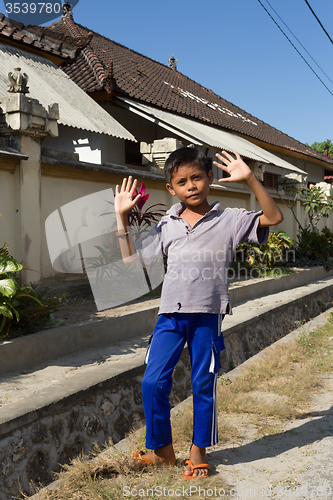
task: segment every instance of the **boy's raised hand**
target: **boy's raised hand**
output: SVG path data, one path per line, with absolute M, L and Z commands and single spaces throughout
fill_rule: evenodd
M 132 175 L 127 178 L 123 178 L 123 182 L 120 191 L 119 189 L 119 185 L 116 185 L 115 205 L 115 209 L 116 213 L 123 214 L 127 214 L 136 204 L 141 196 L 139 193 L 133 200 L 133 198 L 137 183 L 136 178 L 132 183 Z
M 235 158 L 231 155 L 225 151 L 221 151 L 224 156 L 216 152 L 216 157 L 224 163 L 220 163 L 216 161 L 213 162 L 215 166 L 228 173 L 231 177 L 226 177 L 218 180 L 222 183 L 227 182 L 247 182 L 253 173 L 246 163 L 242 160 L 239 154 L 235 151 L 232 153 L 237 157 Z

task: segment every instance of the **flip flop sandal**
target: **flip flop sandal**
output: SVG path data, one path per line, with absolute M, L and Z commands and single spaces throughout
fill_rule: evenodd
M 191 472 L 192 474 L 190 475 L 185 473 L 185 471 L 183 472 L 182 477 L 182 478 L 186 480 L 189 479 L 201 479 L 209 477 L 209 474 L 197 476 L 193 476 L 193 474 L 194 470 L 199 469 L 210 469 L 210 467 L 208 463 L 199 464 L 194 466 L 190 460 L 186 460 L 185 464 L 190 466 Z
M 151 466 L 155 464 L 150 460 L 142 456 L 146 452 L 137 450 L 137 451 L 134 452 L 132 458 L 136 460 L 142 461 L 143 462 L 147 465 Z

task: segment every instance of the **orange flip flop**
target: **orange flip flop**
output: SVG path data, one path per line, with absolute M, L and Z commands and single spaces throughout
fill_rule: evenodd
M 143 462 L 147 465 L 154 465 L 152 461 L 142 456 L 142 455 L 146 454 L 144 453 L 146 452 L 137 450 L 137 451 L 134 452 L 132 458 L 136 460 L 139 460 Z
M 194 470 L 199 469 L 210 469 L 210 467 L 208 463 L 199 464 L 194 466 L 190 460 L 186 460 L 185 464 L 190 466 L 191 472 L 192 473 L 191 475 L 185 474 L 185 470 L 184 473 L 183 471 L 182 478 L 186 480 L 189 479 L 203 479 L 209 477 L 209 474 L 198 476 L 193 476 L 193 474 Z

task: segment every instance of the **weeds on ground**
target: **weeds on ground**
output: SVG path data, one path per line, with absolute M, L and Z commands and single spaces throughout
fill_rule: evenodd
M 218 386 L 219 414 L 251 414 L 253 424 L 259 429 L 260 433 L 269 434 L 276 432 L 275 424 L 287 419 L 300 417 L 307 412 L 311 395 L 320 390 L 324 373 L 332 372 L 333 362 L 333 315 L 331 315 L 326 326 L 309 333 L 299 335 L 292 343 L 274 345 L 261 360 L 250 365 L 237 380 L 232 380 L 227 376 L 221 377 Z M 117 500 L 124 497 L 130 500 L 140 497 L 166 496 L 172 498 L 186 497 L 182 488 L 201 487 L 207 491 L 224 490 L 227 496 L 228 488 L 220 477 L 215 475 L 205 480 L 189 481 L 182 480 L 183 463 L 179 462 L 172 468 L 158 468 L 150 467 L 140 470 L 133 471 L 131 456 L 117 451 L 110 442 L 102 453 L 97 449 L 94 457 L 81 457 L 76 459 L 60 473 L 61 488 L 51 491 L 43 491 L 38 500 Z M 192 435 L 192 412 L 185 407 L 172 415 L 173 434 L 177 457 L 188 458 Z M 225 422 L 219 427 L 222 441 L 241 438 L 238 428 Z M 141 449 L 144 445 L 144 433 L 136 433 L 131 436 L 130 450 Z M 193 492 L 191 499 L 205 498 L 206 495 Z
M 326 326 L 309 333 L 302 334 L 292 343 L 276 345 L 268 351 L 260 361 L 253 363 L 244 371 L 244 375 L 231 382 L 222 377 L 221 382 L 218 386 L 219 411 L 230 413 L 245 413 L 267 417 L 272 417 L 284 420 L 301 416 L 307 407 L 311 395 L 320 388 L 323 374 L 332 370 L 333 362 L 333 343 L 330 339 L 333 334 L 333 324 L 329 321 Z
M 96 448 L 94 457 L 89 457 L 82 456 L 73 460 L 71 464 L 64 466 L 64 471 L 60 473 L 61 487 L 56 490 L 45 490 L 40 493 L 40 500 L 119 500 L 119 498 L 127 498 L 131 500 L 138 497 L 151 498 L 159 497 L 176 498 L 187 496 L 183 489 L 189 491 L 189 487 L 194 486 L 193 482 L 181 480 L 183 464 L 177 463 L 175 467 L 148 467 L 144 469 L 134 470 L 130 455 L 118 451 L 109 442 L 104 451 Z M 200 487 L 206 489 L 215 488 L 227 491 L 225 483 L 219 478 L 213 476 L 204 481 L 200 481 Z M 197 495 L 193 489 L 191 498 L 197 499 L 202 498 L 202 493 Z M 30 497 L 24 496 L 26 500 Z

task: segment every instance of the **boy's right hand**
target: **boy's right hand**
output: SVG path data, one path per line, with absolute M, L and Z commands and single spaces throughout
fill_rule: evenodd
M 132 175 L 128 179 L 124 178 L 120 191 L 119 189 L 119 185 L 116 185 L 115 204 L 115 211 L 121 215 L 129 213 L 131 209 L 135 206 L 142 194 L 138 194 L 133 200 L 133 198 L 137 183 L 136 178 L 132 183 Z

